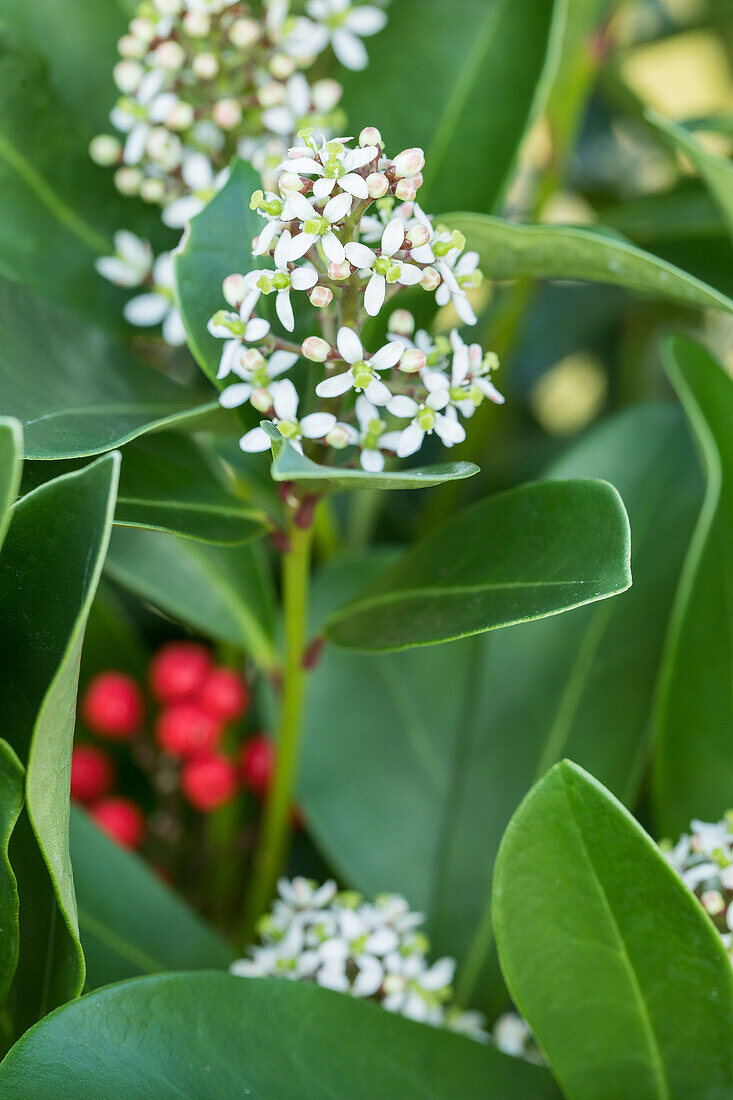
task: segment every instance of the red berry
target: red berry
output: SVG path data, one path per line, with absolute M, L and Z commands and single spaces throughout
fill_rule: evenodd
M 81 714 L 88 727 L 100 736 L 123 740 L 131 738 L 141 727 L 144 716 L 144 703 L 141 691 L 134 679 L 125 673 L 117 672 L 105 672 L 94 677 L 88 686 L 82 700 Z
M 168 643 L 158 650 L 151 662 L 149 672 L 152 691 L 160 702 L 167 703 L 183 700 L 191 696 L 199 690 L 209 669 L 211 663 L 210 656 L 206 648 L 198 644 L 183 641 Z
M 231 668 L 219 667 L 209 671 L 197 696 L 199 703 L 217 717 L 225 721 L 234 721 L 242 717 L 246 711 L 249 703 L 249 688 L 240 675 Z
M 155 733 L 158 744 L 165 751 L 175 756 L 185 756 L 208 751 L 214 748 L 221 735 L 221 722 L 195 702 L 179 702 L 168 707 L 160 713 L 156 722 Z
M 73 747 L 71 765 L 71 797 L 85 804 L 96 800 L 107 794 L 111 788 L 113 780 L 113 766 L 108 756 L 100 749 L 90 745 L 80 745 Z
M 186 798 L 193 807 L 203 812 L 214 810 L 230 800 L 237 788 L 237 777 L 235 768 L 227 758 L 219 754 L 211 753 L 195 757 L 184 764 L 181 774 L 181 788 Z
M 250 739 L 242 748 L 240 760 L 240 776 L 244 786 L 258 793 L 263 793 L 269 786 L 275 762 L 275 751 L 270 741 L 261 734 Z
M 145 818 L 139 807 L 129 799 L 118 797 L 104 799 L 96 803 L 90 811 L 92 817 L 103 831 L 120 844 L 133 849 L 138 848 L 142 841 L 145 831 Z

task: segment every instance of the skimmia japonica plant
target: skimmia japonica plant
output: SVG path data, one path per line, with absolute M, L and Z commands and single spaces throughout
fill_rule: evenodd
M 733 729 L 730 586 L 733 502 L 730 257 L 733 180 L 726 18 L 715 0 L 586 4 L 576 0 L 124 0 L 0 1 L 0 1096 L 9 1100 L 352 1097 L 373 1100 L 722 1100 L 733 1095 Z

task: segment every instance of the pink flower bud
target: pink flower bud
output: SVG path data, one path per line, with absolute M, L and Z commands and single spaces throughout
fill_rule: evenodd
M 303 178 L 296 174 L 291 172 L 283 172 L 278 179 L 278 189 L 282 195 L 286 194 L 291 191 L 302 191 L 304 184 Z
M 415 328 L 415 318 L 407 309 L 395 309 L 389 317 L 388 328 L 389 332 L 407 337 L 411 336 Z
M 277 79 L 282 81 L 286 80 L 292 75 L 295 70 L 295 60 L 285 53 L 280 52 L 273 55 L 270 60 L 268 67 L 271 74 Z
M 260 35 L 260 29 L 258 25 L 253 19 L 242 18 L 236 20 L 229 29 L 228 35 L 230 40 L 234 46 L 240 49 L 244 49 L 254 44 L 258 39 Z
M 239 308 L 246 293 L 246 284 L 244 275 L 238 273 L 234 273 L 227 276 L 223 281 L 222 287 L 224 297 L 228 304 L 235 308 Z
M 139 194 L 143 201 L 153 204 L 161 204 L 165 198 L 165 185 L 163 180 L 153 177 L 149 177 L 142 180 L 139 189 Z
M 92 160 L 98 165 L 108 167 L 117 163 L 122 153 L 122 147 L 121 143 L 117 138 L 110 135 L 97 135 L 91 140 L 89 148 L 89 153 Z
M 426 355 L 416 347 L 405 351 L 399 363 L 399 370 L 407 374 L 417 373 L 425 367 L 426 363 Z
M 307 359 L 313 362 L 325 362 L 331 349 L 329 344 L 323 338 L 313 336 L 307 338 L 303 343 L 301 349 L 303 356 Z
M 250 399 L 251 404 L 258 412 L 266 414 L 272 406 L 272 398 L 267 389 L 261 388 L 257 388 L 252 393 Z
M 165 121 L 165 125 L 170 129 L 176 131 L 189 129 L 192 126 L 195 118 L 193 107 L 187 103 L 182 101 L 175 104 L 166 116 Z
M 311 94 L 314 107 L 319 111 L 324 112 L 329 112 L 337 105 L 343 93 L 343 86 L 337 81 L 329 78 L 325 78 L 315 82 L 311 89 Z
M 378 146 L 382 144 L 382 138 L 378 128 L 371 126 L 364 127 L 359 135 L 359 143 L 360 147 L 374 146 Z
M 428 243 L 430 236 L 430 231 L 425 225 L 417 225 L 408 231 L 407 235 L 407 239 L 411 247 L 415 248 L 423 246 Z
M 424 270 L 420 286 L 427 291 L 431 291 L 437 288 L 441 281 L 441 277 L 436 269 L 432 267 L 427 267 Z
M 386 176 L 380 172 L 375 172 L 367 176 L 366 181 L 369 190 L 369 194 L 372 199 L 377 199 L 383 197 L 387 192 L 389 188 L 389 182 Z
M 175 72 L 181 69 L 186 59 L 186 52 L 182 46 L 178 43 L 173 41 L 167 41 L 160 44 L 155 50 L 153 55 L 156 63 L 161 67 L 171 72 Z
M 225 98 L 214 104 L 212 111 L 212 115 L 216 123 L 223 129 L 229 131 L 235 129 L 241 121 L 242 117 L 242 110 L 238 101 L 233 98 Z
M 250 371 L 254 371 L 259 369 L 265 365 L 265 360 L 261 353 L 255 348 L 248 348 L 241 353 L 240 361 L 244 369 Z
M 325 442 L 330 446 L 336 449 L 344 449 L 350 442 L 350 434 L 346 426 L 337 423 L 325 437 Z
M 312 305 L 317 308 L 323 308 L 329 305 L 333 299 L 333 293 L 330 288 L 318 285 L 315 285 L 308 293 Z
M 122 194 L 128 196 L 137 194 L 143 178 L 142 172 L 138 168 L 130 166 L 125 166 L 120 168 L 115 172 L 114 179 L 115 185 L 118 191 Z
M 192 10 L 185 13 L 183 18 L 183 22 L 186 33 L 192 37 L 204 37 L 209 33 L 211 26 L 211 21 L 209 16 L 205 12 Z
M 410 148 L 402 152 L 395 157 L 392 166 L 394 174 L 397 178 L 409 178 L 414 176 L 424 168 L 425 161 L 423 150 L 419 148 Z
M 401 201 L 411 201 L 415 199 L 418 190 L 412 180 L 406 179 L 400 179 L 395 188 L 395 196 Z
M 422 172 L 419 172 L 412 177 L 412 181 L 418 190 L 423 184 L 424 180 Z
M 336 281 L 342 281 L 349 278 L 351 273 L 351 266 L 348 261 L 343 262 L 345 263 L 337 264 L 333 262 L 329 262 L 328 267 L 328 275 L 331 280 Z
M 202 53 L 193 58 L 192 67 L 195 76 L 203 80 L 212 80 L 218 75 L 219 69 L 219 62 L 215 55 L 211 53 Z
M 118 89 L 124 94 L 130 95 L 134 93 L 137 89 L 144 73 L 143 67 L 136 61 L 127 59 L 119 62 L 114 66 L 113 73 L 113 77 Z
M 143 58 L 147 52 L 147 44 L 132 34 L 127 34 L 120 38 L 118 42 L 118 50 L 122 58 L 139 60 Z

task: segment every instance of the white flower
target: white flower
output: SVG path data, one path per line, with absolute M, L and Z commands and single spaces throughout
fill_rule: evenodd
M 219 396 L 219 403 L 226 408 L 238 407 L 251 400 L 254 406 L 261 412 L 267 412 L 272 405 L 274 397 L 273 381 L 294 365 L 299 357 L 294 353 L 277 350 L 266 360 L 261 356 L 250 369 L 240 364 L 233 369 L 244 381 L 234 383 L 225 388 Z
M 359 336 L 351 328 L 344 326 L 339 331 L 337 337 L 337 347 L 342 359 L 351 365 L 347 371 L 325 379 L 316 386 L 316 394 L 321 397 L 334 397 L 345 393 L 352 388 L 359 392 L 363 391 L 372 405 L 385 406 L 392 396 L 388 388 L 379 378 L 377 373 L 395 366 L 403 352 L 403 346 L 396 341 L 386 344 L 367 360 Z
M 95 266 L 100 275 L 119 286 L 132 287 L 141 285 L 148 277 L 151 271 L 153 255 L 150 244 L 129 231 L 121 230 L 114 234 L 115 255 L 97 258 Z
M 449 336 L 453 352 L 451 372 L 448 376 L 444 371 L 425 368 L 422 373 L 424 383 L 430 395 L 430 406 L 435 409 L 442 409 L 451 404 L 463 415 L 470 418 L 479 402 L 485 397 L 498 404 L 502 404 L 505 400 L 487 376 L 491 369 L 491 357 L 487 357 L 489 364 L 485 360 L 479 344 L 466 345 L 455 328 Z
M 266 108 L 262 115 L 262 123 L 269 130 L 279 135 L 288 137 L 296 133 L 311 108 L 311 87 L 304 75 L 299 72 L 292 75 L 285 83 L 285 99 L 284 103 Z
M 232 372 L 240 373 L 238 366 L 243 344 L 257 342 L 269 333 L 270 325 L 266 320 L 250 316 L 259 296 L 255 289 L 246 294 L 237 313 L 221 310 L 209 320 L 207 327 L 212 336 L 226 340 L 221 356 L 217 378 L 222 379 Z
M 341 190 L 359 199 L 366 199 L 370 193 L 364 177 L 358 174 L 357 170 L 369 164 L 377 155 L 378 149 L 372 145 L 348 151 L 338 139 L 327 142 L 323 141 L 321 148 L 310 157 L 303 154 L 304 150 L 300 146 L 289 150 L 289 159 L 278 165 L 278 170 L 294 172 L 301 176 L 318 176 L 313 185 L 314 199 L 321 200 L 330 195 L 337 184 Z
M 448 448 L 465 440 L 465 429 L 458 421 L 455 409 L 449 407 L 445 415 L 435 408 L 445 407 L 442 394 L 429 393 L 425 402 L 419 404 L 412 398 L 405 395 L 397 395 L 390 400 L 387 407 L 392 414 L 399 418 L 411 418 L 410 424 L 400 432 L 396 447 L 397 457 L 404 458 L 418 451 L 422 445 L 425 435 L 435 433 Z
M 288 194 L 282 217 L 284 221 L 299 220 L 301 232 L 291 239 L 287 253 L 287 259 L 292 261 L 304 256 L 313 245 L 320 241 L 324 253 L 328 260 L 337 264 L 343 263 L 345 258 L 344 247 L 332 227 L 349 215 L 353 201 L 350 194 L 343 192 L 328 201 L 325 206 L 322 213 L 317 212 L 309 200 L 299 192 L 292 192 Z
M 230 173 L 227 167 L 216 174 L 209 158 L 204 153 L 188 153 L 184 159 L 181 173 L 184 182 L 190 190 L 190 193 L 169 203 L 164 207 L 161 215 L 164 223 L 173 228 L 182 228 L 203 209 L 216 192 L 224 185 Z
M 274 414 L 274 423 L 278 430 L 297 450 L 302 451 L 300 439 L 322 439 L 336 423 L 336 417 L 329 413 L 312 413 L 298 420 L 297 413 L 299 398 L 295 387 L 291 381 L 287 379 L 272 385 Z M 247 452 L 257 452 L 267 450 L 271 444 L 270 437 L 260 426 L 246 433 L 240 440 L 240 447 Z
M 319 51 L 330 41 L 337 58 L 345 67 L 354 70 L 364 69 L 368 63 L 367 51 L 360 39 L 377 33 L 384 27 L 387 17 L 381 9 L 370 5 L 352 7 L 349 0 L 308 0 L 306 11 L 311 18 L 317 21 L 321 34 Z
M 369 401 L 367 397 L 362 394 L 356 399 L 355 410 L 360 431 L 357 437 L 361 449 L 360 462 L 363 469 L 369 472 L 378 473 L 384 469 L 385 461 L 383 450 L 389 450 L 388 441 L 385 446 L 386 427 L 385 422 L 380 418 L 378 409 Z
M 152 269 L 153 289 L 134 298 L 127 302 L 123 310 L 126 320 L 132 325 L 146 327 L 162 324 L 163 337 L 170 346 L 182 346 L 186 340 L 186 334 L 180 314 L 175 304 L 173 291 L 174 279 L 172 255 L 164 252 L 156 259 Z
M 453 248 L 443 257 L 437 260 L 435 265 L 443 280 L 436 290 L 436 303 L 440 306 L 446 306 L 451 300 L 459 317 L 465 324 L 474 325 L 477 319 L 474 311 L 467 297 L 466 292 L 459 279 L 471 283 L 470 278 L 476 271 L 479 260 L 478 252 L 469 252 L 461 255 L 459 249 Z
M 360 270 L 371 270 L 372 274 L 366 289 L 364 303 L 366 311 L 370 316 L 377 316 L 385 300 L 387 282 L 405 285 L 415 285 L 421 281 L 423 274 L 421 269 L 412 264 L 393 261 L 393 257 L 403 246 L 405 234 L 403 221 L 399 218 L 392 218 L 384 229 L 381 239 L 380 257 L 364 244 L 356 242 L 349 243 L 345 247 L 346 259 Z
M 278 880 L 278 891 L 283 900 L 294 909 L 319 909 L 331 902 L 337 891 L 335 880 L 328 880 L 319 886 L 311 880 L 299 876 L 290 881 L 283 877 Z
M 283 327 L 289 331 L 293 331 L 295 323 L 290 294 L 291 289 L 298 290 L 308 290 L 318 282 L 318 273 L 312 265 L 307 263 L 290 271 L 289 256 L 292 247 L 292 239 L 289 231 L 285 230 L 280 237 L 274 251 L 275 271 L 266 270 L 247 273 L 246 280 L 249 285 L 266 294 L 277 291 L 276 310 Z

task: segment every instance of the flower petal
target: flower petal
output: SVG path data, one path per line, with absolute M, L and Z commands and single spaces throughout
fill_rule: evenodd
M 379 32 L 386 25 L 387 19 L 386 13 L 377 7 L 368 5 L 350 8 L 345 20 L 346 27 L 355 34 L 361 36 L 370 36 Z
M 288 248 L 287 257 L 288 261 L 294 261 L 304 256 L 318 239 L 317 235 L 313 234 L 301 233 L 292 238 Z
M 338 60 L 347 68 L 353 71 L 360 71 L 367 67 L 368 61 L 368 54 L 362 42 L 347 30 L 342 27 L 334 31 L 331 39 L 334 52 Z
M 316 387 L 315 393 L 320 397 L 326 398 L 339 396 L 351 389 L 353 385 L 353 376 L 350 370 L 342 373 L 322 380 Z
M 380 451 L 368 449 L 361 452 L 360 463 L 363 469 L 368 472 L 379 473 L 384 469 L 385 461 L 384 455 Z
M 337 336 L 337 348 L 343 360 L 351 364 L 359 362 L 363 359 L 364 354 L 361 342 L 355 331 L 347 326 L 344 326 L 339 329 Z
M 396 395 L 390 401 L 388 407 L 388 411 L 398 418 L 414 417 L 418 410 L 418 404 L 411 398 L 405 395 Z
M 169 298 L 163 295 L 152 292 L 136 296 L 125 304 L 123 312 L 126 319 L 132 325 L 144 327 L 155 325 L 161 323 L 171 306 Z
M 270 439 L 266 432 L 259 426 L 247 432 L 239 441 L 239 445 L 242 450 L 249 453 L 254 453 L 264 451 L 270 448 Z
M 416 266 L 408 263 L 400 263 L 400 274 L 397 280 L 401 285 L 416 285 L 421 282 L 423 275 L 423 271 Z
M 397 451 L 398 457 L 403 458 L 415 453 L 419 450 L 422 445 L 424 438 L 424 431 L 414 422 L 402 431 L 398 442 Z
M 334 232 L 329 232 L 320 238 L 324 253 L 329 261 L 339 264 L 343 263 L 345 259 L 344 247 Z
M 394 367 L 404 353 L 404 347 L 400 341 L 392 341 L 381 348 L 370 358 L 369 365 L 376 369 L 382 370 Z
M 290 295 L 290 288 L 277 291 L 276 300 L 276 312 L 281 323 L 287 331 L 292 332 L 294 328 L 294 315 Z
M 253 387 L 250 383 L 238 382 L 225 388 L 221 393 L 219 397 L 219 402 L 223 407 L 228 409 L 238 407 L 245 403 L 249 398 L 253 391 Z
M 370 269 L 376 260 L 376 255 L 374 251 L 363 244 L 358 242 L 351 242 L 345 245 L 345 254 L 350 263 L 360 269 Z
M 348 173 L 338 179 L 339 186 L 342 190 L 359 199 L 366 199 L 369 195 L 369 189 L 365 179 L 361 176 L 355 173 Z
M 264 338 L 269 331 L 270 327 L 269 322 L 262 318 L 255 317 L 250 320 L 245 327 L 244 338 L 246 342 L 256 342 Z
M 317 216 L 315 211 L 312 205 L 304 195 L 297 191 L 290 191 L 280 218 L 284 221 L 287 221 L 295 219 L 304 221 Z
M 288 378 L 277 383 L 273 390 L 273 405 L 278 419 L 287 420 L 296 419 L 299 398 L 297 391 L 293 383 Z
M 306 264 L 294 270 L 291 274 L 291 283 L 294 290 L 304 290 L 315 286 L 318 281 L 318 274 L 315 268 L 311 264 Z
M 381 308 L 384 303 L 386 294 L 386 281 L 384 276 L 373 272 L 366 289 L 364 299 L 364 306 L 368 315 L 373 317 L 378 315 Z
M 274 352 L 270 357 L 267 364 L 267 371 L 268 377 L 273 378 L 277 377 L 295 364 L 299 357 L 297 354 L 285 351 L 279 350 Z
M 329 196 L 332 192 L 336 181 L 332 178 L 321 177 L 316 180 L 313 185 L 313 194 L 316 199 L 321 200 Z
M 391 257 L 400 249 L 404 241 L 405 235 L 405 223 L 399 218 L 395 217 L 389 221 L 383 232 L 381 240 L 381 246 L 382 254 Z
M 306 415 L 300 422 L 302 436 L 309 439 L 318 439 L 322 438 L 333 428 L 338 419 L 331 413 L 319 412 Z
M 346 192 L 341 192 L 329 200 L 326 204 L 323 211 L 323 216 L 331 223 L 337 223 L 349 214 L 352 206 L 352 196 Z
M 392 398 L 391 392 L 383 382 L 375 378 L 369 384 L 365 391 L 367 398 L 375 405 L 385 407 Z

